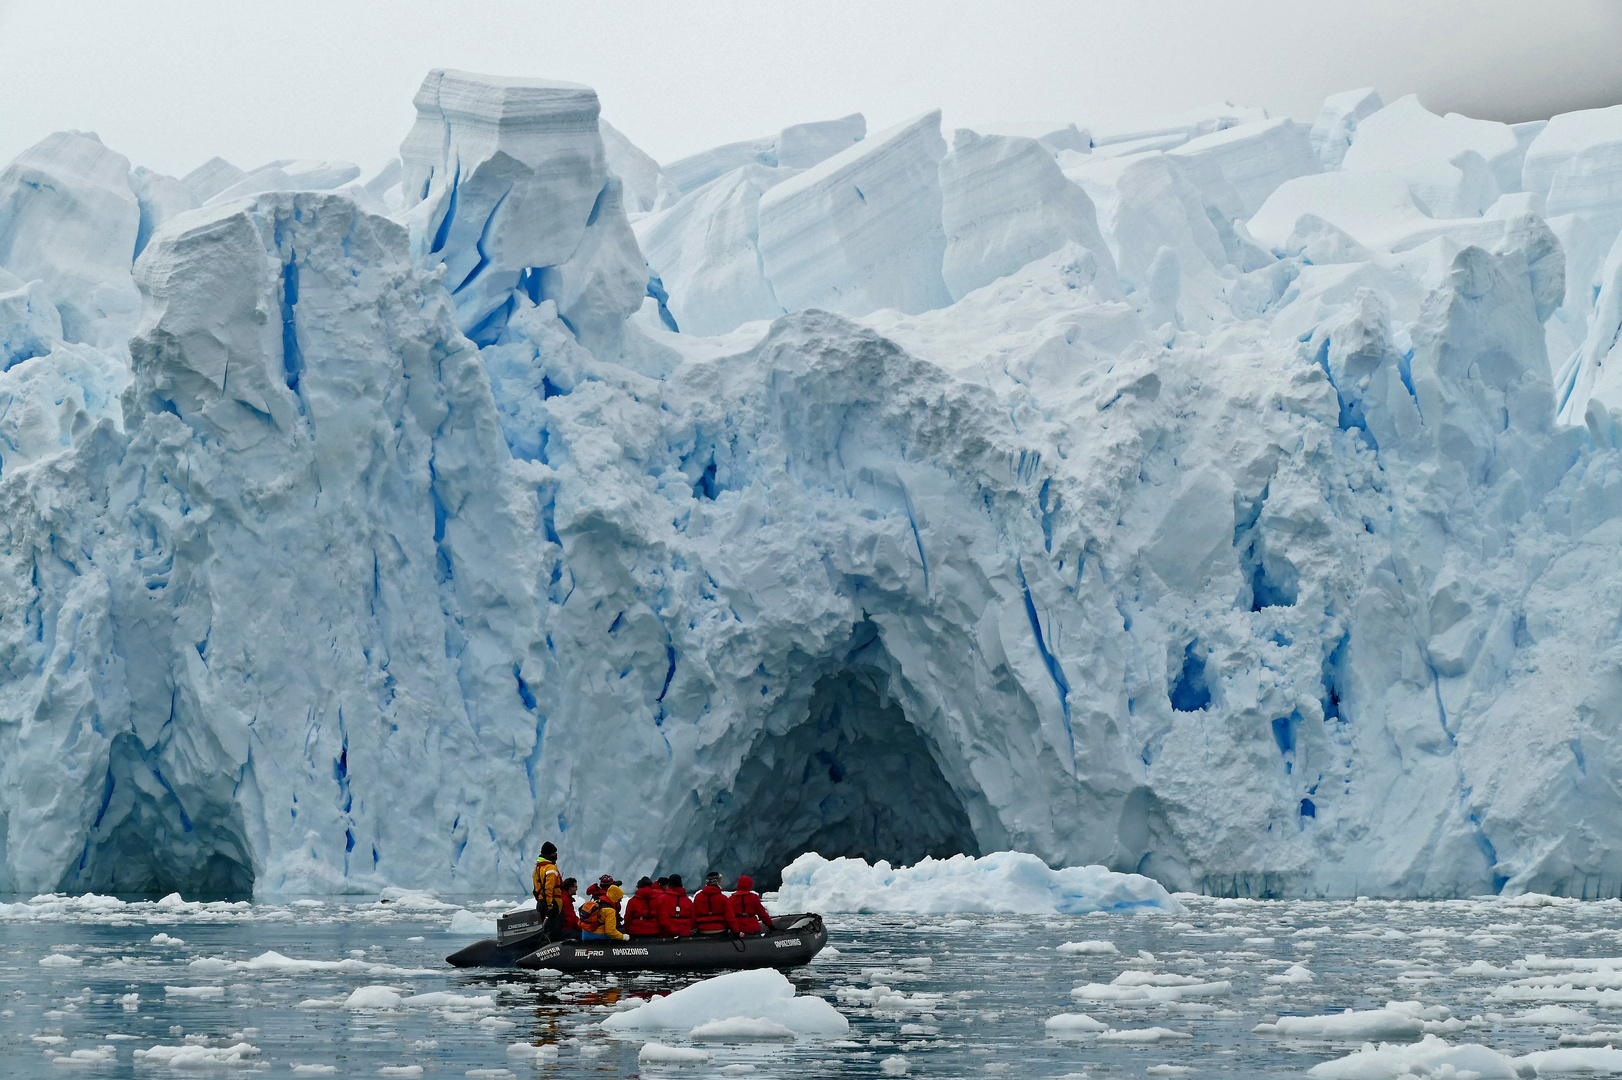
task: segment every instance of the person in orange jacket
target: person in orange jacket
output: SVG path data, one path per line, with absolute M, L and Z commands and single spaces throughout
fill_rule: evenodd
M 662 936 L 689 937 L 693 931 L 693 905 L 686 893 L 679 875 L 670 875 L 667 893 L 663 896 L 658 912 L 660 932 Z
M 563 890 L 563 879 L 556 865 L 557 851 L 555 844 L 549 841 L 543 844 L 533 872 L 533 888 L 538 913 L 543 919 L 543 929 L 548 940 L 558 940 L 565 924 L 563 909 L 569 902 Z
M 739 934 L 759 933 L 772 928 L 772 921 L 759 896 L 753 890 L 753 879 L 747 875 L 740 875 L 735 890 L 728 899 L 728 916 L 731 930 Z
M 616 884 L 610 884 L 601 895 L 588 900 L 581 910 L 581 922 L 584 940 L 595 940 L 610 939 L 623 940 L 628 936 L 618 929 L 617 906 L 623 895 L 623 890 Z
M 692 899 L 694 914 L 694 930 L 701 934 L 723 934 L 732 928 L 728 915 L 728 898 L 720 887 L 721 876 L 718 872 L 712 871 L 706 875 L 705 884 Z
M 660 932 L 658 914 L 659 905 L 664 892 L 645 875 L 637 883 L 635 892 L 626 903 L 624 911 L 624 928 L 631 937 L 645 937 L 658 936 Z

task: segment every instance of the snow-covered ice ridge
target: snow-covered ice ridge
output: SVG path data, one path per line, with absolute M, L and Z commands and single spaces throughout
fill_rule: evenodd
M 85 133 L 53 134 L 0 177 L 0 891 L 368 892 L 384 886 L 524 890 L 538 843 L 555 838 L 571 873 L 749 870 L 766 880 L 803 850 L 892 860 L 1005 850 L 1147 874 L 1173 889 L 1256 895 L 1622 894 L 1618 747 L 1622 382 L 1609 360 L 1622 316 L 1622 107 L 1510 127 L 1344 93 L 1309 127 L 1226 105 L 1129 129 L 941 133 L 935 113 L 870 135 L 861 116 L 801 126 L 661 168 L 602 122 L 586 87 L 433 71 L 398 161 L 367 175 L 345 162 L 276 162 L 247 173 L 217 158 L 181 180 L 144 171 Z

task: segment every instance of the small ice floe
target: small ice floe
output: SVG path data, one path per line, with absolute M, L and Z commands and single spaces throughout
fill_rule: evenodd
M 1484 1046 L 1472 1043 L 1453 1045 L 1434 1035 L 1427 1035 L 1420 1042 L 1408 1044 L 1382 1043 L 1365 1043 L 1361 1049 L 1349 1055 L 1313 1066 L 1307 1073 L 1318 1080 L 1378 1080 L 1414 1075 L 1463 1080 L 1468 1073 L 1481 1080 L 1517 1080 L 1518 1074 L 1512 1060 Z
M 189 1043 L 176 1046 L 158 1045 L 146 1050 L 134 1050 L 134 1060 L 136 1064 L 162 1065 L 174 1069 L 206 1068 L 220 1066 L 253 1065 L 260 1052 L 258 1048 L 246 1042 L 240 1042 L 230 1046 L 214 1047 Z
M 377 1069 L 377 1075 L 387 1077 L 399 1077 L 408 1079 L 421 1077 L 424 1071 L 422 1067 L 417 1065 L 407 1065 L 403 1066 L 387 1066 Z
M 552 1044 L 515 1043 L 509 1046 L 507 1052 L 509 1057 L 539 1061 L 545 1059 L 555 1059 L 558 1055 L 558 1048 Z
M 1557 1005 L 1544 1005 L 1519 1015 L 1504 1017 L 1501 1022 L 1510 1025 L 1543 1026 L 1591 1026 L 1596 1022 L 1596 1018 L 1591 1012 Z
M 1171 1041 L 1191 1040 L 1193 1035 L 1184 1031 L 1155 1026 L 1142 1029 L 1109 1029 L 1098 1034 L 1097 1038 L 1101 1042 L 1129 1044 L 1152 1044 Z
M 1274 1035 L 1289 1039 L 1360 1042 L 1382 1039 L 1402 1039 L 1419 1038 L 1424 1032 L 1424 1022 L 1418 1017 L 1406 1012 L 1389 1009 L 1355 1011 L 1347 1008 L 1343 1013 L 1317 1016 L 1281 1016 L 1275 1024 L 1258 1024 L 1252 1031 L 1259 1035 Z
M 335 1075 L 338 1071 L 338 1066 L 330 1064 L 312 1064 L 292 1063 L 291 1070 L 294 1075 Z
M 181 938 L 171 936 L 163 931 L 149 938 L 149 943 L 153 945 L 168 946 L 182 946 L 187 943 Z
M 766 1020 L 799 1034 L 838 1037 L 848 1032 L 848 1020 L 826 1001 L 816 996 L 796 996 L 793 984 L 776 969 L 765 968 L 732 972 L 707 979 L 627 1011 L 616 1013 L 602 1020 L 600 1027 L 612 1032 L 654 1031 L 664 1029 L 691 1030 L 714 1021 L 740 1018 Z
M 453 914 L 446 931 L 451 934 L 487 937 L 495 937 L 497 929 L 495 920 L 461 908 Z
M 1302 964 L 1297 963 L 1290 966 L 1286 971 L 1281 974 L 1267 976 L 1265 981 L 1270 984 L 1279 985 L 1299 985 L 1313 982 L 1315 977 L 1313 972 Z
M 708 1051 L 690 1047 L 672 1046 L 655 1042 L 643 1043 L 638 1054 L 638 1061 L 640 1065 L 695 1066 L 707 1064 L 713 1059 L 713 1054 Z
M 1072 998 L 1079 1001 L 1167 1003 L 1193 998 L 1221 997 L 1232 993 L 1232 982 L 1225 980 L 1207 982 L 1195 977 L 1173 973 L 1138 970 L 1126 970 L 1108 984 L 1090 983 L 1074 988 L 1071 993 Z
M 46 967 L 61 967 L 82 965 L 83 959 L 60 953 L 54 953 L 39 960 L 39 966 Z
M 170 998 L 211 999 L 223 998 L 225 993 L 224 987 L 218 986 L 183 986 L 165 985 L 165 995 Z
M 416 977 L 444 974 L 441 969 L 406 968 L 354 958 L 339 960 L 313 960 L 288 957 L 274 951 L 268 951 L 249 960 L 235 961 L 206 957 L 194 959 L 188 965 L 192 971 L 201 974 L 245 973 L 252 974 L 339 974 L 346 975 Z
M 1178 1077 L 1191 1075 L 1195 1071 L 1193 1067 L 1167 1064 L 1161 1064 L 1148 1067 L 1145 1071 L 1149 1076 L 1163 1076 Z
M 907 1074 L 910 1069 L 910 1064 L 904 1056 L 894 1055 L 882 1059 L 880 1063 L 880 1070 L 883 1075 L 890 1076 L 899 1076 Z
M 1590 1048 L 1567 1047 L 1534 1052 L 1513 1059 L 1514 1063 L 1522 1076 L 1543 1077 L 1574 1074 L 1583 1075 L 1622 1073 L 1622 1050 L 1609 1048 Z
M 689 1032 L 689 1037 L 696 1041 L 743 1042 L 752 1041 L 791 1040 L 796 1039 L 796 1030 L 771 1020 L 762 1018 L 733 1017 L 708 1022 L 695 1027 Z
M 1061 1037 L 1070 1037 L 1091 1035 L 1108 1030 L 1107 1025 L 1084 1013 L 1062 1013 L 1049 1018 L 1045 1022 L 1045 1030 L 1050 1036 Z
M 46 1056 L 50 1058 L 53 1065 L 70 1067 L 79 1066 L 90 1067 L 115 1064 L 117 1060 L 116 1048 L 112 1046 L 94 1047 L 77 1049 L 65 1054 L 50 1050 L 46 1050 Z
M 477 1080 L 509 1080 L 517 1075 L 510 1070 L 501 1068 L 476 1068 L 467 1070 L 465 1075 L 470 1078 L 477 1078 Z
M 1119 950 L 1111 941 L 1089 940 L 1078 942 L 1066 942 L 1054 948 L 1056 953 L 1067 955 L 1118 955 Z

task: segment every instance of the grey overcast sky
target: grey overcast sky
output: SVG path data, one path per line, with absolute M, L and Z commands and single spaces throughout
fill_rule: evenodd
M 426 70 L 436 66 L 579 81 L 597 88 L 607 117 L 661 162 L 806 120 L 863 111 L 872 130 L 940 106 L 948 128 L 1004 120 L 1098 122 L 1152 116 L 1226 99 L 1309 120 L 1327 93 L 1372 84 L 1389 100 L 1415 91 L 1430 108 L 1514 121 L 1622 100 L 1622 0 L 874 0 L 664 0 L 660 2 L 491 0 L 0 0 L 0 163 L 56 129 L 90 130 L 138 164 L 179 175 L 217 153 L 246 168 L 277 158 L 344 158 L 370 167 L 392 157 L 412 118 L 410 98 Z

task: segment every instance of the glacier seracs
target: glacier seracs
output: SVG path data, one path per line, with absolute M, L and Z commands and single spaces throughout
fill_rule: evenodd
M 860 116 L 792 128 L 661 169 L 601 122 L 587 87 L 432 71 L 396 165 L 277 161 L 249 171 L 216 159 L 178 181 L 136 168 L 88 134 L 52 135 L 0 178 L 0 891 L 312 892 L 524 888 L 536 845 L 553 838 L 576 869 L 747 868 L 768 882 L 803 850 L 893 861 L 1007 850 L 1151 875 L 1170 888 L 1245 895 L 1622 894 L 1617 700 L 1621 697 L 1622 386 L 1605 370 L 1622 313 L 1615 123 L 1608 111 L 1515 128 L 1431 113 L 1361 91 L 1331 99 L 1312 130 L 1227 103 L 1144 124 L 941 134 L 936 113 L 870 136 Z

